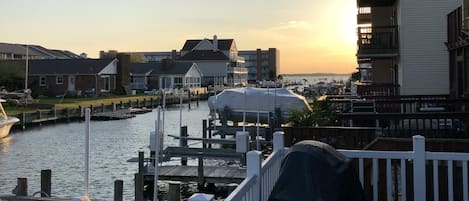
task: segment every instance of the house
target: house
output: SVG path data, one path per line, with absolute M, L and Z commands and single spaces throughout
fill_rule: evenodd
M 467 21 L 468 12 L 464 13 L 462 7 L 458 7 L 457 9 L 448 14 L 448 32 L 447 45 L 449 53 L 450 79 L 450 93 L 451 97 L 456 98 L 469 98 L 469 64 L 468 66 L 469 58 L 469 21 Z M 467 8 L 468 4 L 464 4 Z
M 248 83 L 256 83 L 256 81 L 270 80 L 273 81 L 277 80 L 279 69 L 279 50 L 276 48 L 270 48 L 267 50 L 258 49 L 254 50 L 244 50 L 238 52 L 239 56 L 245 58 L 245 66 L 248 70 Z
M 131 83 L 132 89 L 148 90 L 159 89 L 176 89 L 180 88 L 191 89 L 201 87 L 201 78 L 202 74 L 196 63 L 191 62 L 177 61 L 165 60 L 162 62 L 138 63 L 131 63 Z
M 216 35 L 212 39 L 194 40 L 187 40 L 181 50 L 181 57 L 177 60 L 195 62 L 202 73 L 202 86 L 221 86 L 225 85 L 232 86 L 243 85 L 247 84 L 247 70 L 244 66 L 244 58 L 239 56 L 236 44 L 234 39 L 218 39 Z
M 462 4 L 462 0 L 435 1 L 429 0 L 408 1 L 390 0 L 377 1 L 367 0 L 357 0 L 358 12 L 357 18 L 358 28 L 358 49 L 357 53 L 358 69 L 365 75 L 370 76 L 367 83 L 361 83 L 358 87 L 358 93 L 366 93 L 370 95 L 432 95 L 449 94 L 449 54 L 445 46 L 447 36 L 446 15 Z
M 66 50 L 56 50 L 48 49 L 38 45 L 13 44 L 7 43 L 0 43 L 0 60 L 21 60 L 26 59 L 26 55 L 28 55 L 28 59 L 82 59 L 82 57 L 71 52 Z
M 29 77 L 29 85 L 33 92 L 36 90 L 43 91 L 46 95 L 53 96 L 61 95 L 69 93 L 75 95 L 88 95 L 106 93 L 119 89 L 118 74 L 118 59 L 54 59 L 52 60 L 33 60 L 29 61 Z

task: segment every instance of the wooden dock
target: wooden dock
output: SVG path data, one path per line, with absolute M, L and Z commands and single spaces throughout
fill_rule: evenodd
M 104 121 L 111 120 L 117 120 L 131 118 L 137 116 L 134 114 L 130 113 L 130 111 L 128 110 L 120 110 L 116 111 L 110 112 L 105 112 L 92 114 L 91 119 L 94 120 L 100 120 Z
M 57 198 L 53 197 L 49 198 L 38 197 L 24 196 L 5 195 L 0 195 L 0 201 L 70 201 L 70 198 Z
M 209 183 L 240 183 L 245 178 L 246 172 L 246 168 L 236 167 L 227 167 L 203 166 L 204 176 L 204 180 Z M 177 181 L 186 182 L 195 182 L 199 181 L 198 170 L 198 166 L 160 166 L 159 169 L 159 180 Z M 146 172 L 144 175 L 146 181 L 153 181 L 154 173 L 152 172 Z
M 175 147 L 168 147 L 164 150 L 165 158 L 165 159 L 169 160 L 169 158 L 174 157 L 189 157 L 196 158 L 200 157 L 204 158 L 221 159 L 227 159 L 238 160 L 242 157 L 242 153 L 237 153 L 232 149 L 211 149 L 197 148 Z

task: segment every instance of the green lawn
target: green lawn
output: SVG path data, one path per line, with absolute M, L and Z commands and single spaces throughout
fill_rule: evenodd
M 65 99 L 57 98 L 42 98 L 38 99 L 39 103 L 42 104 L 51 105 L 57 109 L 76 108 L 80 106 L 85 107 L 92 105 L 95 106 L 99 106 L 102 104 L 108 105 L 114 103 L 134 101 L 138 100 L 143 102 L 143 99 L 150 100 L 151 98 L 158 99 L 158 96 L 150 95 L 138 95 L 134 96 L 117 96 L 101 98 L 63 98 Z M 14 106 L 7 104 L 3 104 L 4 107 L 8 115 L 15 115 L 24 112 L 33 112 L 38 110 L 38 108 L 34 107 L 19 105 Z

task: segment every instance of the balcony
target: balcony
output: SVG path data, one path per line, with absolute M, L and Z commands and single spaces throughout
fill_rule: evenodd
M 358 9 L 357 20 L 357 24 L 371 24 L 372 22 L 372 20 L 371 7 L 359 7 Z
M 369 26 L 370 27 L 358 27 L 358 47 L 357 58 L 383 58 L 394 57 L 398 56 L 398 43 L 399 45 L 398 37 L 398 33 L 397 26 L 377 26 L 373 27 Z
M 393 6 L 395 4 L 396 0 L 357 0 L 357 5 L 360 7 L 380 7 Z

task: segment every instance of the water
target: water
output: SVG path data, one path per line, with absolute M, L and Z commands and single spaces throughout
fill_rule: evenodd
M 307 81 L 306 83 L 307 85 L 312 84 L 316 84 L 320 82 L 331 82 L 335 80 L 336 81 L 346 81 L 350 78 L 351 74 L 330 74 L 332 75 L 327 74 L 323 75 L 324 74 L 304 74 L 300 75 L 284 75 L 283 78 L 284 82 L 299 83 L 305 84 L 305 80 Z
M 14 133 L 9 137 L 0 141 L 0 194 L 11 194 L 11 190 L 16 186 L 16 177 L 29 177 L 29 195 L 40 190 L 40 169 L 52 169 L 52 196 L 66 196 L 77 197 L 84 194 L 84 170 L 84 143 L 85 122 L 74 122 L 66 124 L 47 125 L 43 127 Z M 90 197 L 94 199 L 107 200 L 113 200 L 114 181 L 118 179 L 124 180 L 124 194 L 125 200 L 134 200 L 134 174 L 138 169 L 138 163 L 126 163 L 127 160 L 138 156 L 138 151 L 144 151 L 148 157 L 149 132 L 155 129 L 156 108 L 152 113 L 141 114 L 134 118 L 114 121 L 91 121 Z M 190 111 L 185 104 L 183 112 L 183 125 L 187 125 L 190 137 L 202 137 L 202 119 L 207 119 L 209 111 L 206 102 L 201 102 L 200 107 L 196 107 L 194 102 Z M 165 134 L 179 135 L 179 110 L 176 106 L 166 110 Z M 165 146 L 177 146 L 179 142 L 171 138 L 165 136 Z

